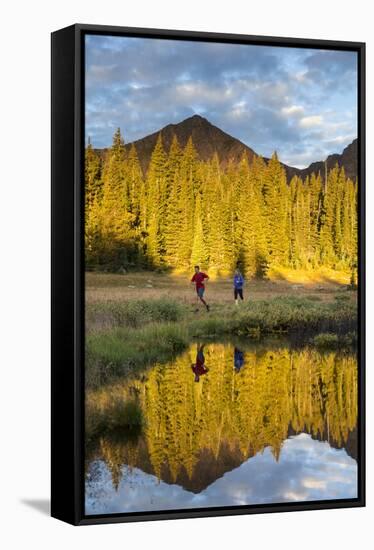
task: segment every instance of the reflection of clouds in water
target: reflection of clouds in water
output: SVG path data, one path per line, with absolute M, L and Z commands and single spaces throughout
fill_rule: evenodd
M 334 449 L 326 442 L 315 441 L 308 434 L 301 434 L 284 441 L 279 461 L 276 462 L 269 448 L 249 459 L 239 467 L 220 478 L 199 494 L 194 494 L 176 485 L 170 485 L 158 480 L 155 476 L 147 474 L 136 468 L 123 467 L 123 476 L 117 492 L 113 488 L 110 473 L 104 463 L 96 461 L 91 465 L 90 470 L 95 469 L 95 474 L 86 483 L 86 514 L 119 513 L 153 510 L 162 510 L 224 506 L 347 498 L 357 498 L 357 465 L 355 460 L 348 456 L 344 449 Z

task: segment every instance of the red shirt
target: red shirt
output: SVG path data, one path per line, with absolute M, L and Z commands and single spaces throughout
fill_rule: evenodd
M 204 273 L 199 271 L 199 272 L 194 274 L 191 280 L 191 282 L 195 282 L 196 286 L 196 289 L 200 288 L 204 288 L 204 279 L 209 279 L 208 275 Z
M 204 365 L 200 363 L 201 364 L 196 363 L 195 365 L 191 366 L 191 368 L 195 375 L 196 375 L 200 376 L 205 374 L 209 371 L 208 370 Z

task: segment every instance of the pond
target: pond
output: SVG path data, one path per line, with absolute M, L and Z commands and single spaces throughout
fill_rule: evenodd
M 88 392 L 86 399 L 86 486 L 85 511 L 87 515 L 258 504 L 308 501 L 357 497 L 357 360 L 354 354 L 335 352 L 319 352 L 312 348 L 293 349 L 283 341 L 254 344 L 247 341 L 195 344 L 172 363 L 156 366 L 129 380 L 123 380 L 97 391 Z

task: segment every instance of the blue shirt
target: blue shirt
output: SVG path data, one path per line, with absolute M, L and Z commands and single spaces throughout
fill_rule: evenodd
M 243 287 L 244 283 L 244 279 L 242 275 L 240 273 L 239 275 L 235 274 L 234 277 L 234 288 L 239 289 L 240 289 Z
M 244 364 L 244 355 L 242 351 L 235 347 L 234 352 L 234 365 L 235 369 L 240 370 L 241 368 Z

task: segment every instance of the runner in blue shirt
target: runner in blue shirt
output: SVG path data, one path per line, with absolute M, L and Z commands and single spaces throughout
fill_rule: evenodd
M 238 295 L 243 301 L 243 293 L 244 279 L 238 267 L 235 271 L 233 283 L 234 283 L 234 297 L 236 305 L 238 305 Z

